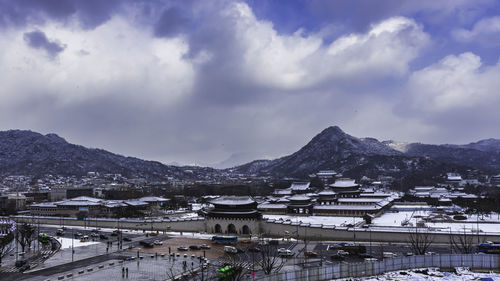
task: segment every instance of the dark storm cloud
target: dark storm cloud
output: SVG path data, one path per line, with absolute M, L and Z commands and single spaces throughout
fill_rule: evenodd
M 60 53 L 66 48 L 66 46 L 55 41 L 50 41 L 46 36 L 44 32 L 37 30 L 25 33 L 23 37 L 27 44 L 31 47 L 35 49 L 41 49 L 47 52 L 48 55 L 52 58 L 56 57 Z
M 204 1 L 84 1 L 0 0 L 0 24 L 20 27 L 29 46 L 45 51 L 54 58 L 65 48 L 53 38 L 69 43 L 58 64 L 50 64 L 35 51 L 20 54 L 15 51 L 26 44 L 13 32 L 0 33 L 8 39 L 0 47 L 8 55 L 0 56 L 0 98 L 0 124 L 1 128 L 28 128 L 45 133 L 55 132 L 75 143 L 102 148 L 123 154 L 168 162 L 207 164 L 229 159 L 228 163 L 235 164 L 259 158 L 273 158 L 296 151 L 312 137 L 327 126 L 338 125 L 353 135 L 408 140 L 453 142 L 464 130 L 449 123 L 455 120 L 461 120 L 468 126 L 474 126 L 474 135 L 493 137 L 494 127 L 500 118 L 494 109 L 488 109 L 489 118 L 478 118 L 474 111 L 427 112 L 422 110 L 410 112 L 411 104 L 397 102 L 407 89 L 406 83 L 413 70 L 406 71 L 406 64 L 418 59 L 427 37 L 421 33 L 430 34 L 429 40 L 435 40 L 435 29 L 428 27 L 430 22 L 440 22 L 442 15 L 458 13 L 452 1 L 306 1 L 251 1 L 253 6 L 264 5 L 254 19 L 253 10 L 240 3 L 222 0 Z M 403 21 L 397 19 L 387 23 L 383 36 L 376 40 L 366 33 L 372 25 L 405 14 L 410 28 L 391 35 L 389 30 Z M 322 29 L 326 24 L 341 25 L 334 36 L 323 33 Z M 329 55 L 330 43 L 341 36 L 352 39 L 338 43 Z M 439 127 L 433 135 L 424 130 L 428 126 Z M 450 53 L 447 46 L 429 49 Z M 74 20 L 78 23 L 68 28 L 63 24 Z M 430 60 L 434 63 L 441 55 L 434 55 Z M 418 40 L 410 45 L 412 33 Z M 300 28 L 307 29 L 302 33 L 293 34 Z M 420 94 L 423 89 L 416 89 L 411 93 Z M 462 113 L 461 119 L 452 117 Z
M 154 27 L 154 32 L 155 36 L 160 37 L 172 37 L 184 32 L 188 31 L 190 23 L 190 19 L 182 9 L 176 7 L 172 7 L 164 10 L 159 19 L 156 23 Z
M 125 1 L 111 0 L 87 0 L 83 1 L 75 0 L 18 0 L 14 1 L 6 0 L 0 0 L 0 25 L 7 25 L 22 26 L 31 23 L 41 23 L 48 19 L 55 20 L 63 22 L 69 19 L 70 17 L 75 16 L 83 28 L 88 29 L 92 29 L 109 20 L 113 13 L 117 11 Z

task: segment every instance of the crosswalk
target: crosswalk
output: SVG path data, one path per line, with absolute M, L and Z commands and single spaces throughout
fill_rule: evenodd
M 53 255 L 56 251 L 49 250 L 45 250 L 43 251 L 33 259 L 34 258 L 30 258 L 28 264 L 29 264 L 29 268 L 33 268 L 37 266 L 42 263 L 45 259 L 42 257 L 47 255 L 49 257 Z M 17 272 L 21 272 L 21 268 L 14 265 L 15 266 L 11 266 L 3 270 L 2 272 L 10 273 Z

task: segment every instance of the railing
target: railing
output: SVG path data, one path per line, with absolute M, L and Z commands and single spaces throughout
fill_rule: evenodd
M 298 271 L 288 271 L 277 273 L 257 279 L 264 281 L 312 281 L 329 280 L 339 278 L 351 278 L 371 276 L 382 274 L 386 272 L 410 269 L 418 268 L 435 267 L 443 268 L 466 267 L 473 269 L 496 271 L 500 270 L 500 255 L 484 254 L 446 254 L 442 255 L 425 255 L 391 258 L 378 261 L 373 261 L 358 263 L 342 263 L 331 266 L 308 268 Z

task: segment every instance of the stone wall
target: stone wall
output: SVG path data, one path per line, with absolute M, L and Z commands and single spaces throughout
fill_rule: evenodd
M 234 230 L 236 230 L 236 234 L 240 235 L 249 234 L 256 234 L 261 233 L 260 220 L 252 219 L 235 219 L 213 218 L 208 218 L 205 220 L 206 226 L 206 231 L 209 233 L 215 233 L 230 234 L 229 227 L 230 225 L 234 226 Z

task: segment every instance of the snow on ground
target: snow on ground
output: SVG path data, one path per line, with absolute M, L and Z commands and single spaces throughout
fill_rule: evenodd
M 495 281 L 500 280 L 500 274 L 496 273 L 479 273 L 470 271 L 466 268 L 457 268 L 455 272 L 442 272 L 435 268 L 429 268 L 427 269 L 423 268 L 421 269 L 403 270 L 392 272 L 388 272 L 382 275 L 370 277 L 360 278 L 355 280 L 371 281 L 390 280 L 399 280 L 424 281 L 434 280 L 432 281 L 464 280 L 481 280 L 481 278 L 490 278 Z M 337 279 L 340 280 L 353 280 L 351 279 Z
M 99 242 L 95 242 L 91 241 L 85 242 L 80 242 L 80 240 L 78 239 L 66 238 L 62 237 L 58 237 L 55 239 L 61 243 L 61 249 L 71 248 L 72 246 L 72 244 L 74 248 L 79 247 L 92 245 L 101 243 Z
M 468 216 L 468 220 L 464 221 L 444 222 L 426 222 L 425 224 L 430 227 L 444 231 L 463 231 L 464 226 L 466 230 L 476 232 L 478 225 L 481 232 L 500 232 L 500 223 L 494 223 L 496 220 L 496 214 L 485 218 L 483 220 L 479 219 L 478 221 L 476 216 Z M 390 227 L 395 226 L 400 227 L 403 221 L 408 220 L 414 227 L 417 221 L 421 219 L 421 217 L 427 217 L 433 212 L 429 211 L 401 211 L 399 212 L 387 212 L 381 216 L 374 219 L 373 221 L 373 225 L 379 227 Z
M 191 212 L 187 213 L 186 213 L 179 216 L 179 218 L 192 218 L 199 217 L 197 213 Z
M 429 211 L 410 211 L 390 212 L 390 211 L 385 213 L 381 216 L 374 219 L 372 223 L 376 226 L 402 226 L 401 223 L 405 220 L 409 220 L 414 226 L 416 222 L 415 219 L 419 217 L 427 217 L 433 212 Z M 416 219 L 419 220 L 421 219 Z
M 279 220 L 281 219 L 285 221 L 289 220 L 292 222 L 298 222 L 316 224 L 331 225 L 340 226 L 343 224 L 349 224 L 358 223 L 364 220 L 360 217 L 348 217 L 326 216 L 299 216 L 277 215 L 263 215 L 264 218 L 271 219 Z

